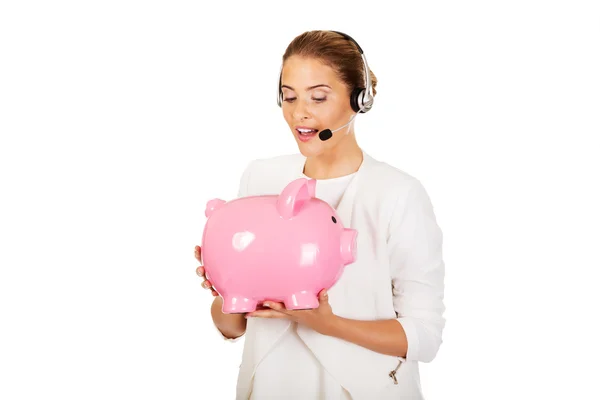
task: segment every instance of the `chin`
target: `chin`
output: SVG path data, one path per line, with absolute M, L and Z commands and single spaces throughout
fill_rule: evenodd
M 309 158 L 310 157 L 314 157 L 319 155 L 323 152 L 315 149 L 310 148 L 306 148 L 306 146 L 304 146 L 300 145 L 299 148 L 300 153 L 305 157 Z
M 311 142 L 305 143 L 297 141 L 298 148 L 301 154 L 306 157 L 313 157 L 321 155 L 327 151 L 327 147 L 326 147 L 324 142 L 320 141 L 321 140 L 317 138 L 314 140 L 309 141 Z

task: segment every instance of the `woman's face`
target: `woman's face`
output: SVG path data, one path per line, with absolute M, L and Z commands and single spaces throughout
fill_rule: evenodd
M 347 132 L 352 132 L 352 124 L 334 133 L 330 139 L 323 141 L 318 137 L 318 132 L 325 129 L 335 130 L 347 123 L 354 113 L 350 106 L 349 91 L 345 85 L 337 76 L 333 69 L 316 59 L 291 56 L 284 64 L 282 72 L 282 87 L 283 99 L 282 108 L 285 119 L 293 134 L 302 154 L 308 157 L 322 154 L 334 147 L 344 138 Z

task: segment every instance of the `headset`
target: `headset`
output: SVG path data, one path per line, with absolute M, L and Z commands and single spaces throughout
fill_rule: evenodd
M 324 141 L 332 137 L 332 133 L 346 126 L 352 122 L 358 113 L 366 113 L 372 108 L 374 100 L 372 83 L 369 69 L 366 57 L 360 45 L 351 37 L 347 34 L 337 31 L 331 31 L 340 35 L 354 44 L 358 50 L 363 61 L 365 83 L 365 87 L 357 87 L 353 89 L 350 95 L 350 103 L 352 110 L 356 113 L 348 123 L 343 126 L 332 131 L 329 129 L 322 130 L 319 134 L 320 139 Z M 280 108 L 283 103 L 283 93 L 281 89 L 281 84 L 283 64 L 281 65 L 279 77 L 277 103 Z

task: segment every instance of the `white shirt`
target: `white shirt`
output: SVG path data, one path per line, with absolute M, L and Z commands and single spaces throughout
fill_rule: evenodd
M 349 394 L 321 364 L 297 333 L 297 324 L 293 323 L 285 335 L 263 360 L 259 365 L 254 376 L 250 400 L 277 399 L 330 400 L 347 400 L 351 399 Z M 316 197 L 327 202 L 335 209 L 338 205 L 354 173 L 342 177 L 317 181 L 316 188 Z M 294 363 L 294 368 L 286 368 L 290 363 Z M 272 371 L 279 371 L 274 377 Z M 302 375 L 302 379 L 298 379 L 298 374 Z

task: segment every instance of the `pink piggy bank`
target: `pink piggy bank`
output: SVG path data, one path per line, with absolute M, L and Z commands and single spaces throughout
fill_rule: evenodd
M 289 310 L 317 308 L 319 303 L 318 294 L 323 289 L 328 289 L 337 282 L 345 266 L 355 261 L 357 231 L 343 227 L 334 210 L 329 204 L 315 197 L 316 180 L 300 178 L 287 185 L 279 195 L 248 196 L 227 202 L 216 198 L 208 202 L 205 213 L 207 218 L 203 234 L 201 255 L 207 278 L 224 300 L 222 309 L 223 313 L 242 313 L 254 311 L 259 303 L 265 300 L 282 301 Z

